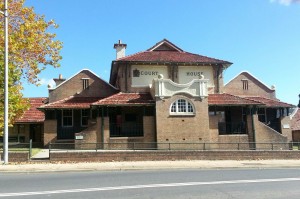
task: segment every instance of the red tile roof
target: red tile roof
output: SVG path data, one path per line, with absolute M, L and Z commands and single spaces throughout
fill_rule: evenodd
M 193 54 L 188 52 L 168 51 L 144 51 L 118 59 L 117 61 L 123 61 L 144 62 L 171 62 L 188 63 L 192 63 L 211 64 L 232 64 L 232 63 L 225 61 L 208 57 L 196 54 Z
M 39 123 L 44 121 L 45 117 L 43 112 L 38 110 L 37 108 L 44 104 L 43 101 L 47 99 L 44 97 L 40 97 L 38 98 L 28 98 L 30 104 L 30 108 L 24 112 L 22 116 L 15 121 L 15 123 Z
M 123 61 L 144 62 L 168 62 L 189 63 L 212 64 L 225 64 L 229 65 L 233 64 L 227 61 L 226 61 L 208 57 L 183 51 L 181 48 L 177 47 L 177 46 L 166 39 L 163 39 L 163 40 L 159 42 L 149 49 L 145 51 L 141 52 L 121 58 L 120 58 L 116 61 Z
M 291 126 L 292 130 L 298 130 L 296 131 L 300 130 L 300 108 L 299 108 L 296 113 L 293 117 L 292 119 Z
M 284 102 L 282 102 L 278 100 L 271 99 L 257 96 L 249 96 L 244 98 L 252 100 L 254 100 L 259 102 L 263 104 L 265 104 L 266 107 L 273 107 L 290 108 L 295 106 Z
M 95 97 L 82 97 L 70 96 L 70 97 L 54 102 L 44 105 L 39 108 L 44 109 L 81 109 L 85 109 L 90 108 L 90 105 L 95 102 L 103 98 Z
M 102 99 L 92 104 L 93 105 L 147 105 L 152 104 L 154 105 L 155 103 L 153 99 L 149 93 L 124 93 L 120 92 L 104 99 Z
M 261 105 L 261 103 L 250 99 L 247 99 L 240 97 L 229 94 L 224 93 L 222 94 L 209 94 L 208 99 L 208 104 L 211 105 Z

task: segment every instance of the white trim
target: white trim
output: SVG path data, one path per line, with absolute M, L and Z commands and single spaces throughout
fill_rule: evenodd
M 146 88 L 150 87 L 151 83 L 150 85 L 131 85 L 132 88 L 143 87 L 141 88 Z
M 172 102 L 169 108 L 169 114 L 172 116 L 177 116 L 175 115 L 182 116 L 194 116 L 195 114 L 195 107 L 193 103 L 189 100 L 184 98 L 180 98 Z M 186 110 L 185 112 L 178 112 L 178 101 L 180 100 L 184 100 L 186 102 L 185 106 Z M 190 104 L 192 106 L 193 112 L 188 112 L 188 105 Z M 172 112 L 172 107 L 175 102 L 176 104 L 175 110 L 176 109 L 175 111 L 177 112 Z
M 293 111 L 290 116 L 290 119 L 292 119 L 296 114 L 299 109 L 297 106 Z
M 163 40 L 159 43 L 154 46 L 150 49 L 147 51 L 153 51 L 158 48 L 164 44 L 166 44 L 170 46 L 172 48 L 178 51 L 179 52 L 183 52 L 183 50 L 182 50 L 178 47 L 173 44 L 172 44 L 168 41 L 164 39 L 165 40 Z
M 99 79 L 103 81 L 109 85 L 111 87 L 116 90 L 120 90 L 118 89 L 117 88 L 113 86 L 109 83 L 101 78 L 93 72 L 91 70 L 87 69 L 83 69 L 81 70 L 66 80 L 60 84 L 56 87 L 50 90 L 54 90 L 60 87 L 71 79 L 78 75 L 79 74 L 84 71 L 88 71 L 89 72 L 95 76 Z M 85 78 L 80 78 L 83 79 L 87 79 Z
M 240 73 L 230 80 L 225 84 L 224 83 L 224 87 L 239 76 L 240 75 L 243 73 L 246 73 L 255 79 L 262 84 L 267 88 L 270 90 L 274 91 L 277 89 L 272 89 L 272 88 L 268 86 L 259 79 L 250 73 L 251 72 L 245 71 L 241 71 Z M 249 82 L 249 79 L 248 80 Z

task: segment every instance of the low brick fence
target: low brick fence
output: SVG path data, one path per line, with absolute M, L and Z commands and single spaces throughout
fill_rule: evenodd
M 29 160 L 29 152 L 9 152 L 8 157 L 8 161 L 11 162 L 28 162 Z M 1 161 L 3 158 L 3 153 L 0 153 Z
M 56 151 L 50 153 L 50 161 L 61 161 L 84 162 L 100 162 L 123 161 L 157 161 L 172 160 L 170 161 L 179 160 L 256 160 L 279 159 L 300 159 L 300 151 L 251 151 L 253 150 L 245 151 L 185 151 L 143 151 L 130 151 L 125 151 L 64 151 Z

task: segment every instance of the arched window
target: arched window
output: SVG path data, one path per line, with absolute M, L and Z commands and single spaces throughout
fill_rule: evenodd
M 184 99 L 179 99 L 172 103 L 172 104 L 170 108 L 170 114 L 173 115 L 193 115 L 195 114 L 194 107 L 190 102 Z

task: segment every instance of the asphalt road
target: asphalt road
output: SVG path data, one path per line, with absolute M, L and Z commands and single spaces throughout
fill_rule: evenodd
M 4 173 L 0 174 L 0 199 L 3 198 L 64 198 L 81 199 L 98 198 L 129 199 L 157 198 L 161 199 L 166 198 L 176 199 L 203 198 L 223 199 L 230 198 L 256 199 L 257 198 L 279 198 L 300 199 L 300 168 L 288 169 L 244 169 L 202 170 L 176 170 L 128 171 L 66 172 L 40 173 Z

